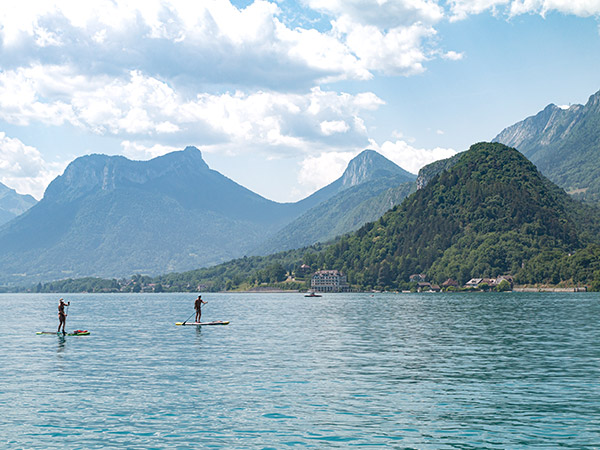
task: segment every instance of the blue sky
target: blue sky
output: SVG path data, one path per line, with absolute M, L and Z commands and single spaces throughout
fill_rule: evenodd
M 586 103 L 588 97 L 600 89 L 600 0 L 369 0 L 232 1 L 226 0 L 131 0 L 125 1 L 25 0 L 0 3 L 0 182 L 41 199 L 46 185 L 76 157 L 91 153 L 117 154 L 144 160 L 191 145 L 198 147 L 211 167 L 264 196 L 279 201 L 296 201 L 340 176 L 348 161 L 365 148 L 373 148 L 414 174 L 423 165 L 466 149 L 473 143 L 491 139 L 504 128 L 552 104 Z

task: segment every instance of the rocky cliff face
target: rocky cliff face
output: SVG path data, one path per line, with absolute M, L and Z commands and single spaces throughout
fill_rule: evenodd
M 535 158 L 535 153 L 566 138 L 580 119 L 586 109 L 581 105 L 573 105 L 568 108 L 563 108 L 551 104 L 537 114 L 507 128 L 494 138 L 494 142 L 499 142 L 512 147 L 519 149 L 530 159 Z
M 416 184 L 416 189 L 419 190 L 424 188 L 435 176 L 443 171 L 451 168 L 459 159 L 462 153 L 458 153 L 458 154 L 446 159 L 436 161 L 427 165 L 420 169 L 417 177 Z
M 55 179 L 48 187 L 43 198 L 49 201 L 72 201 L 95 190 L 112 191 L 116 189 L 135 185 L 142 186 L 165 177 L 183 177 L 207 175 L 210 171 L 199 150 L 194 147 L 186 147 L 184 151 L 171 153 L 148 161 L 133 161 L 121 156 L 111 156 L 96 154 L 89 155 L 78 158 L 68 165 L 63 174 Z
M 567 191 L 585 200 L 600 201 L 600 91 L 590 97 L 586 105 L 573 105 L 568 108 L 561 108 L 551 104 L 537 114 L 506 128 L 492 140 L 516 148 L 535 164 L 543 174 Z

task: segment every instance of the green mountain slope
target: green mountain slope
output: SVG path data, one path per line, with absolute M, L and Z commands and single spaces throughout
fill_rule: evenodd
M 364 224 L 377 219 L 388 210 L 399 203 L 414 190 L 414 176 L 379 154 L 371 150 L 365 150 L 351 161 L 342 176 L 326 188 L 336 187 L 337 193 L 307 211 L 275 234 L 260 246 L 254 253 L 263 255 L 285 250 L 304 247 L 319 242 L 326 242 L 338 236 L 355 230 Z
M 431 279 L 440 282 L 451 276 L 464 284 L 471 277 L 495 276 L 509 273 L 519 277 L 521 282 L 548 281 L 548 277 L 527 266 L 549 252 L 559 259 L 579 249 L 590 240 L 597 239 L 598 212 L 573 201 L 560 189 L 544 178 L 522 154 L 501 144 L 480 143 L 465 152 L 451 169 L 436 176 L 426 185 L 376 222 L 366 225 L 353 235 L 344 238 L 325 253 L 326 267 L 344 270 L 352 282 L 362 287 L 394 288 L 409 280 L 410 274 L 426 272 Z
M 574 105 L 566 109 L 551 104 L 539 113 L 507 128 L 494 138 L 494 142 L 499 142 L 516 148 L 531 160 L 545 176 L 578 198 L 593 201 L 600 201 L 600 91 L 590 97 L 586 105 Z
M 354 233 L 344 236 L 328 247 L 310 247 L 260 258 L 237 260 L 209 269 L 160 277 L 161 282 L 182 286 L 187 279 L 210 288 L 234 288 L 265 280 L 264 270 L 280 266 L 291 272 L 306 263 L 312 269 L 338 269 L 346 273 L 350 282 L 356 289 L 399 289 L 407 286 L 411 274 L 424 273 L 433 281 L 440 283 L 451 277 L 462 283 L 474 277 L 494 277 L 511 273 L 517 283 L 593 283 L 600 288 L 600 212 L 596 207 L 576 201 L 547 179 L 519 151 L 497 143 L 478 143 L 452 160 L 447 169 L 431 168 L 436 172 L 423 187 L 374 222 L 366 224 Z

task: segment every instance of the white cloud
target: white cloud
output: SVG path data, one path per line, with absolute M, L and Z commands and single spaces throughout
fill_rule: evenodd
M 320 127 L 323 134 L 328 136 L 337 133 L 345 133 L 350 128 L 346 122 L 342 120 L 336 121 L 325 121 L 321 122 Z
M 61 125 L 66 122 L 76 123 L 75 116 L 70 106 L 63 101 L 61 93 L 68 94 L 68 85 L 77 90 L 76 77 L 71 77 L 54 67 L 49 67 L 45 71 L 39 66 L 31 68 L 20 68 L 16 70 L 0 72 L 0 118 L 12 123 L 20 125 L 27 125 L 32 121 L 40 121 L 46 124 L 55 125 Z M 55 100 L 48 102 L 42 101 L 45 95 L 51 96 Z M 62 86 L 57 80 L 64 82 Z
M 4 132 L 0 132 L 0 182 L 14 189 L 18 192 L 24 194 L 30 194 L 37 198 L 41 198 L 46 187 L 53 179 L 63 171 L 68 163 L 49 163 L 45 161 L 41 154 L 36 148 L 26 145 L 18 139 L 8 137 Z
M 0 2 L 0 41 L 4 54 L 23 65 L 58 65 L 67 62 L 93 74 L 119 75 L 131 69 L 196 86 L 208 84 L 244 86 L 248 85 L 270 90 L 313 86 L 322 81 L 349 79 L 367 80 L 373 77 L 373 72 L 398 73 L 408 75 L 421 72 L 423 62 L 438 55 L 423 49 L 435 32 L 432 26 L 443 18 L 444 11 L 435 1 L 415 0 L 392 0 L 375 2 L 363 0 L 330 1 L 308 1 L 309 6 L 329 15 L 332 25 L 330 30 L 286 26 L 279 5 L 273 1 L 256 0 L 241 10 L 226 0 L 210 0 L 199 2 L 184 0 L 89 0 L 84 2 L 72 0 L 23 0 L 17 3 Z M 58 47 L 61 51 L 43 52 L 46 47 Z
M 466 19 L 470 15 L 479 14 L 487 10 L 491 10 L 495 11 L 495 8 L 509 3 L 509 0 L 450 0 L 449 3 L 452 14 L 451 20 L 453 21 Z
M 435 36 L 436 32 L 432 27 L 417 23 L 411 26 L 394 28 L 388 31 L 383 31 L 372 25 L 361 25 L 343 17 L 333 22 L 334 32 L 342 37 L 348 46 L 359 59 L 360 63 L 368 70 L 383 72 L 387 74 L 402 75 L 411 75 L 420 73 L 424 71 L 423 63 L 428 60 L 433 53 L 429 55 L 423 48 L 423 42 L 428 38 Z
M 375 141 L 371 141 L 371 148 L 377 151 L 406 170 L 414 174 L 418 173 L 419 169 L 428 164 L 438 160 L 448 158 L 457 153 L 454 149 L 437 147 L 433 149 L 420 149 L 412 146 L 404 141 L 398 140 L 394 142 L 386 141 L 380 147 Z
M 453 51 L 448 51 L 442 55 L 442 58 L 453 61 L 458 61 L 463 59 L 464 58 L 464 54 Z
M 443 10 L 436 1 L 408 0 L 304 0 L 305 4 L 314 9 L 335 16 L 346 16 L 354 22 L 363 25 L 374 25 L 381 29 L 386 29 L 409 25 L 419 22 L 432 23 L 440 21 L 444 15 Z
M 305 158 L 300 164 L 300 170 L 298 176 L 298 181 L 300 185 L 304 186 L 307 192 L 313 192 L 322 187 L 334 181 L 342 175 L 349 162 L 358 152 L 324 152 L 317 155 L 312 155 Z
M 339 42 L 344 43 L 367 73 L 378 72 L 395 75 L 411 75 L 420 73 L 425 70 L 423 63 L 437 55 L 436 51 L 427 50 L 428 44 L 437 33 L 433 26 L 444 18 L 444 9 L 435 1 L 411 0 L 381 0 L 375 2 L 371 0 L 304 0 L 307 6 L 332 17 L 332 28 L 331 33 Z
M 218 142 L 236 144 L 242 148 L 259 145 L 312 152 L 316 141 L 320 148 L 336 144 L 327 140 L 343 136 L 347 143 L 366 142 L 366 130 L 361 115 L 365 111 L 375 110 L 385 102 L 369 91 L 353 95 L 314 88 L 305 93 L 282 93 L 270 91 L 242 92 L 215 94 L 202 93 L 187 98 L 162 81 L 133 70 L 127 79 L 110 79 L 105 76 L 93 77 L 77 74 L 67 67 L 37 66 L 0 73 L 0 117 L 7 121 L 23 125 L 39 122 L 57 125 L 68 123 L 101 135 L 116 135 L 128 141 L 154 139 L 163 144 L 179 134 L 207 144 Z
M 575 15 L 581 17 L 588 17 L 595 16 L 600 14 L 600 2 L 596 0 L 515 0 L 510 3 L 510 9 L 511 15 L 516 15 L 530 13 L 537 13 L 543 16 L 552 11 Z
M 460 20 L 464 19 L 470 15 L 479 14 L 490 9 L 494 14 L 501 12 L 509 16 L 515 16 L 525 14 L 537 14 L 544 16 L 550 12 L 555 11 L 565 14 L 569 14 L 581 17 L 588 17 L 600 15 L 600 2 L 597 0 L 451 0 L 449 3 L 452 14 L 451 20 Z
M 141 143 L 126 140 L 121 142 L 121 145 L 123 149 L 123 155 L 130 159 L 137 160 L 148 160 L 175 151 L 181 150 L 181 148 L 172 146 L 168 146 L 157 144 L 147 146 Z
M 392 137 L 398 139 L 402 139 L 404 138 L 404 134 L 400 131 L 396 130 L 393 130 L 391 134 Z
M 336 36 L 319 32 L 313 29 L 309 30 L 300 29 L 290 30 L 280 25 L 278 29 L 280 38 L 289 46 L 288 54 L 293 60 L 301 62 L 319 73 L 317 81 L 330 82 L 348 78 L 352 79 L 367 80 L 373 78 L 372 74 L 346 44 Z

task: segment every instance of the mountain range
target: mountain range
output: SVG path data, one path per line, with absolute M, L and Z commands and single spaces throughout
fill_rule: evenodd
M 517 149 L 533 162 L 544 175 L 577 198 L 596 202 L 600 201 L 600 91 L 590 97 L 586 105 L 572 105 L 568 107 L 561 107 L 551 104 L 534 116 L 529 117 L 503 130 L 493 140 Z
M 120 156 L 91 155 L 76 159 L 47 189 L 43 199 L 24 213 L 0 227 L 0 284 L 84 276 L 125 276 L 133 273 L 156 274 L 212 265 L 245 255 L 262 255 L 328 241 L 375 221 L 391 208 L 395 208 L 414 190 L 422 191 L 440 177 L 444 178 L 463 162 L 465 153 L 474 154 L 473 149 L 422 168 L 416 178 L 374 151 L 366 150 L 351 161 L 343 175 L 336 181 L 297 203 L 278 203 L 265 199 L 209 168 L 196 148 L 189 148 L 147 161 L 132 161 Z M 550 105 L 539 113 L 503 130 L 493 142 L 510 144 L 539 166 L 541 172 L 576 198 L 597 202 L 600 197 L 600 92 L 591 96 L 586 105 L 574 105 L 567 108 Z M 558 209 L 560 218 L 553 222 L 558 228 L 566 220 L 577 224 L 577 238 L 592 235 L 596 214 L 561 199 L 558 203 L 568 205 L 569 219 Z M 407 268 L 412 257 L 420 261 L 415 270 L 424 265 L 436 274 L 436 262 L 446 238 L 435 235 L 432 242 L 401 261 Z M 460 237 L 456 223 L 449 225 L 439 211 L 423 208 L 423 217 L 412 217 L 413 225 L 426 226 L 422 221 L 436 220 L 449 236 Z M 6 198 L 26 204 L 14 191 L 0 185 L 0 214 Z M 492 179 L 471 180 L 472 174 L 465 172 L 453 184 L 498 183 Z M 539 196 L 556 200 L 555 188 L 548 188 L 548 180 L 544 178 L 547 190 L 538 189 Z M 465 213 L 460 222 L 462 227 L 472 229 L 475 212 Z M 494 195 L 519 195 L 512 184 Z M 554 239 L 557 248 L 573 247 L 575 242 Z M 488 151 L 499 160 L 511 151 Z M 515 158 L 505 162 L 518 172 L 524 168 L 514 164 Z M 413 231 L 403 230 L 402 235 L 412 236 Z M 19 212 L 13 208 L 8 209 L 13 216 Z M 415 243 L 424 237 L 414 235 Z M 502 172 L 495 165 L 490 170 Z M 478 212 L 480 205 L 471 205 Z M 483 214 L 491 215 L 489 207 Z M 517 229 L 524 224 L 513 224 Z
M 175 152 L 147 161 L 132 161 L 120 156 L 90 155 L 75 159 L 48 187 L 42 200 L 26 212 L 0 228 L 0 283 L 25 282 L 87 276 L 118 277 L 135 273 L 154 274 L 212 265 L 247 254 L 257 253 L 266 240 L 304 214 L 328 201 L 346 202 L 360 216 L 354 219 L 351 213 L 347 215 L 345 224 L 336 228 L 336 234 L 350 231 L 373 219 L 373 213 L 365 214 L 359 204 L 415 177 L 373 151 L 365 151 L 354 159 L 339 179 L 297 203 L 279 203 L 263 198 L 208 167 L 198 149 L 189 146 L 184 151 Z M 328 221 L 303 222 L 311 240 L 332 237 L 331 233 L 317 229 L 335 221 L 335 216 Z M 377 217 L 390 207 L 386 200 L 378 199 Z M 298 244 L 280 239 L 281 246 Z M 352 190 L 354 196 L 336 197 Z M 389 200 L 398 202 L 398 194 Z
M 11 220 L 24 212 L 38 202 L 30 195 L 24 195 L 18 194 L 15 190 L 8 187 L 1 183 L 0 184 L 0 225 L 1 225 Z
M 182 289 L 186 284 L 206 286 L 206 290 L 252 286 L 263 277 L 261 273 L 281 266 L 290 272 L 309 265 L 308 273 L 321 269 L 341 269 L 356 290 L 392 290 L 409 288 L 411 274 L 422 274 L 434 283 L 441 283 L 451 278 L 462 285 L 470 279 L 511 275 L 518 284 L 542 283 L 557 284 L 590 283 L 600 289 L 600 211 L 596 206 L 577 201 L 541 174 L 534 165 L 517 150 L 498 143 L 477 143 L 453 160 L 454 164 L 432 176 L 426 184 L 377 220 L 366 224 L 355 232 L 344 236 L 331 245 L 310 247 L 259 258 L 238 259 L 212 268 L 162 276 L 153 281 Z

